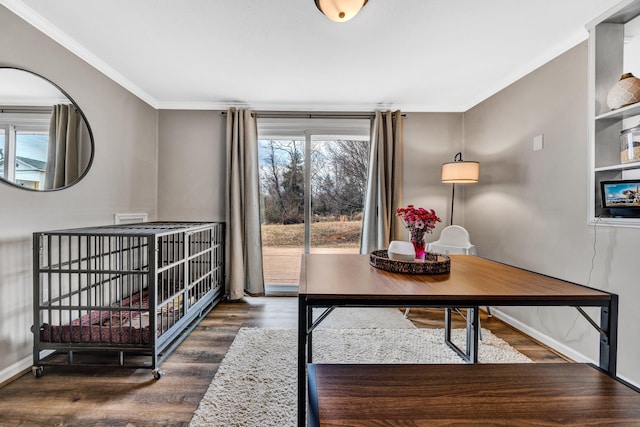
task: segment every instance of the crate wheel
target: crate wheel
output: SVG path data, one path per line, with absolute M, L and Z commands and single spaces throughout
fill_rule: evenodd
M 33 373 L 34 377 L 39 378 L 43 375 L 43 370 L 45 369 L 41 366 L 33 366 L 32 369 L 32 375 Z
M 152 370 L 152 374 L 154 378 L 154 379 L 159 380 L 163 375 L 164 377 L 164 373 L 162 370 L 158 369 L 154 369 Z

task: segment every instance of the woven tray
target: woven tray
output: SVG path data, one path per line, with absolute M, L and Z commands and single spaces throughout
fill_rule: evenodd
M 425 261 L 401 261 L 389 259 L 387 250 L 378 250 L 370 253 L 370 263 L 373 267 L 388 271 L 395 273 L 412 274 L 441 274 L 450 272 L 450 258 L 446 255 L 427 252 L 425 255 Z

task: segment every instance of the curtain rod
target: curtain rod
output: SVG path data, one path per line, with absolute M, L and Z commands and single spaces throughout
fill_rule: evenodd
M 253 116 L 257 118 L 296 118 L 319 119 L 371 119 L 375 117 L 375 113 L 359 113 L 347 112 L 343 113 L 335 112 L 302 112 L 280 111 L 255 111 Z M 401 113 L 401 117 L 406 118 L 406 113 Z M 222 111 L 221 114 L 226 115 L 227 111 Z M 382 115 L 387 115 L 383 111 Z
M 53 108 L 47 107 L 28 107 L 4 106 L 0 106 L 0 113 L 7 113 L 5 114 L 13 113 L 11 114 L 20 113 L 29 113 L 46 114 L 50 114 Z

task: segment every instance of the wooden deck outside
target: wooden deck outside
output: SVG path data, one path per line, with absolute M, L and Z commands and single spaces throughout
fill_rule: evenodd
M 299 285 L 301 256 L 304 252 L 304 248 L 263 247 L 263 267 L 265 284 L 274 285 Z M 359 248 L 355 247 L 351 248 L 312 248 L 311 253 L 354 254 L 359 253 Z

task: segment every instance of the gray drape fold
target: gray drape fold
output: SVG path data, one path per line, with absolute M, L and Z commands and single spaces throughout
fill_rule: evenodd
M 363 223 L 362 227 L 360 252 L 365 254 L 375 250 L 388 247 L 390 241 L 398 239 L 401 235 L 401 224 L 396 215 L 396 209 L 401 205 L 402 173 L 402 140 L 403 136 L 402 123 L 402 115 L 400 111 L 383 113 L 376 110 L 372 126 L 370 141 L 371 147 Z
M 88 163 L 86 149 L 89 139 L 82 116 L 74 105 L 60 104 L 53 106 L 50 124 L 47 159 L 44 189 L 51 189 L 60 188 L 72 184 L 82 175 Z
M 226 239 L 227 291 L 229 299 L 234 300 L 242 298 L 246 292 L 252 295 L 264 295 L 264 287 L 261 235 L 260 230 L 258 150 L 257 137 L 257 126 L 255 118 L 250 110 L 230 108 L 227 113 L 227 193 L 226 214 L 227 232 Z

